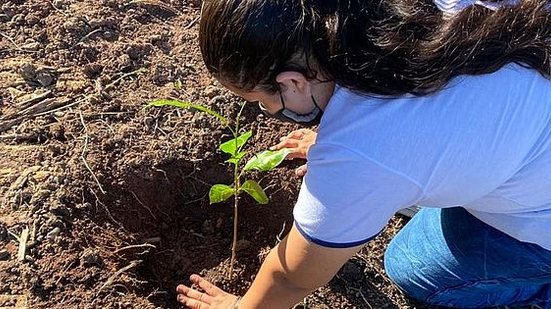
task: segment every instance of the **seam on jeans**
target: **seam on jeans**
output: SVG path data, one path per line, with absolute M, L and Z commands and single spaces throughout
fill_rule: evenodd
M 498 281 L 502 281 L 503 282 L 508 283 L 512 282 L 510 278 L 501 278 L 497 278 L 480 280 L 474 281 L 470 281 L 453 286 L 442 289 L 434 292 L 429 295 L 426 299 L 427 302 L 432 303 L 431 300 L 444 293 L 448 291 L 457 290 L 468 287 L 471 287 L 478 284 L 490 283 Z M 516 281 L 527 281 L 537 279 L 546 279 L 546 278 L 550 279 L 549 284 L 551 284 L 551 274 L 546 274 L 546 275 L 531 277 L 519 278 L 515 278 Z

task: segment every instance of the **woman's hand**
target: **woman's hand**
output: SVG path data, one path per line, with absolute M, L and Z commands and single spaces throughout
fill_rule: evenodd
M 225 292 L 200 276 L 195 274 L 190 277 L 190 280 L 201 288 L 204 292 L 200 292 L 185 285 L 178 285 L 176 289 L 177 293 L 177 300 L 188 308 L 197 309 L 228 309 L 233 307 L 238 300 L 237 296 Z
M 277 145 L 270 147 L 270 150 L 278 150 L 283 148 L 287 148 L 292 150 L 293 152 L 288 155 L 285 159 L 292 159 L 297 158 L 302 159 L 306 159 L 308 152 L 310 148 L 316 141 L 317 133 L 311 130 L 307 129 L 301 129 L 290 132 L 290 134 L 285 137 L 282 137 Z M 307 170 L 306 163 L 295 170 L 295 174 L 300 177 L 305 175 Z

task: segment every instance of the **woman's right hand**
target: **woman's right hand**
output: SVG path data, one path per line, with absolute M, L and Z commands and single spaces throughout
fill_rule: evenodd
M 287 155 L 286 159 L 292 159 L 297 158 L 302 159 L 306 159 L 308 152 L 310 148 L 316 141 L 317 133 L 309 129 L 299 129 L 292 132 L 285 137 L 282 137 L 277 145 L 270 147 L 270 150 L 278 150 L 283 148 L 287 148 L 292 150 L 293 152 Z M 300 177 L 305 175 L 307 168 L 306 163 L 295 170 L 295 174 Z

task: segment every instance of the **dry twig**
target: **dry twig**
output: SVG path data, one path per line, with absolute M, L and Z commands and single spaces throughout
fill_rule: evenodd
M 95 192 L 96 191 L 90 190 L 96 199 L 96 208 L 99 203 L 102 207 L 103 207 L 107 215 L 111 221 L 119 226 L 123 231 L 127 231 L 123 225 L 121 223 L 114 219 L 114 218 L 105 204 L 102 202 L 101 201 Z
M 81 38 L 78 43 L 74 44 L 77 45 L 83 42 L 89 38 L 91 36 L 96 33 L 100 32 L 104 30 L 102 27 L 100 27 L 90 32 Z
M 39 51 L 35 51 L 27 50 L 22 48 L 9 36 L 1 32 L 0 31 L 0 36 L 5 38 L 6 39 L 12 44 L 15 46 L 16 50 L 24 52 L 35 53 Z
M 156 246 L 148 243 L 143 243 L 145 244 L 132 245 L 126 246 L 118 249 L 113 252 L 115 254 L 116 254 L 122 251 L 131 249 L 140 248 L 146 248 L 144 247 L 154 248 L 155 250 Z
M 118 277 L 126 271 L 137 266 L 138 265 L 143 262 L 140 260 L 137 260 L 130 262 L 130 264 L 120 269 L 113 274 L 108 279 L 100 288 L 96 294 L 96 296 L 106 288 L 112 285 L 117 278 Z
M 43 100 L 50 96 L 52 94 L 52 90 L 48 90 L 43 93 L 37 95 L 21 102 L 17 104 L 20 106 L 25 107 L 26 107 L 29 105 Z
M 137 196 L 133 191 L 130 191 L 131 193 L 139 203 L 142 206 L 149 211 L 150 215 L 156 220 L 157 220 L 156 216 L 153 213 L 150 208 L 145 205 Z
M 19 238 L 18 256 L 18 260 L 22 262 L 25 258 L 27 246 L 27 242 L 29 234 L 29 229 L 26 227 L 25 227 L 22 232 L 20 237 Z
M 159 1 L 147 0 L 135 0 L 128 3 L 128 5 L 135 4 L 139 4 L 137 5 L 143 4 L 155 6 L 172 13 L 175 15 L 179 15 L 182 13 L 176 9 L 165 3 Z
M 87 148 L 89 138 L 88 135 L 88 129 L 85 123 L 81 112 L 79 110 L 79 113 L 80 119 L 85 131 L 85 143 L 80 157 L 83 162 L 85 166 L 91 174 L 93 178 L 97 184 L 100 190 L 103 194 L 107 194 L 106 193 L 98 179 L 88 164 L 85 158 L 85 155 Z
M 94 94 L 80 94 L 71 98 L 57 102 L 54 98 L 50 99 L 46 99 L 36 104 L 16 113 L 0 117 L 0 132 L 6 131 L 12 127 L 19 124 L 25 120 L 36 117 L 48 114 L 77 105 L 91 98 Z M 143 68 L 124 74 L 111 83 L 105 86 L 104 90 L 108 90 L 118 84 L 122 80 L 127 77 L 141 73 L 145 71 Z
M 188 25 L 183 28 L 187 30 L 191 29 L 200 18 L 200 16 L 198 16 L 192 20 Z

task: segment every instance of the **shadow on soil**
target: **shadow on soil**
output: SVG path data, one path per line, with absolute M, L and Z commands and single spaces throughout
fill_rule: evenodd
M 109 211 L 107 215 L 92 220 L 106 220 L 119 225 L 127 233 L 132 234 L 137 245 L 149 244 L 154 246 L 140 246 L 124 251 L 126 261 L 143 260 L 137 271 L 138 280 L 147 282 L 142 288 L 142 292 L 155 305 L 165 308 L 178 307 L 175 301 L 174 289 L 178 283 L 188 283 L 187 278 L 193 273 L 201 273 L 228 291 L 236 293 L 244 293 L 254 277 L 263 257 L 259 252 L 265 252 L 277 242 L 277 235 L 284 235 L 292 222 L 289 193 L 284 190 L 271 194 L 271 204 L 262 206 L 255 205 L 253 200 L 246 197 L 241 198 L 239 225 L 238 260 L 235 271 L 237 279 L 229 280 L 227 276 L 229 262 L 233 223 L 233 214 L 232 203 L 209 205 L 207 193 L 212 183 L 231 183 L 224 166 L 217 163 L 201 161 L 200 166 L 194 163 L 175 160 L 152 167 L 146 164 L 130 167 L 122 173 L 122 177 L 112 180 L 112 187 L 105 189 L 110 193 L 102 198 Z

